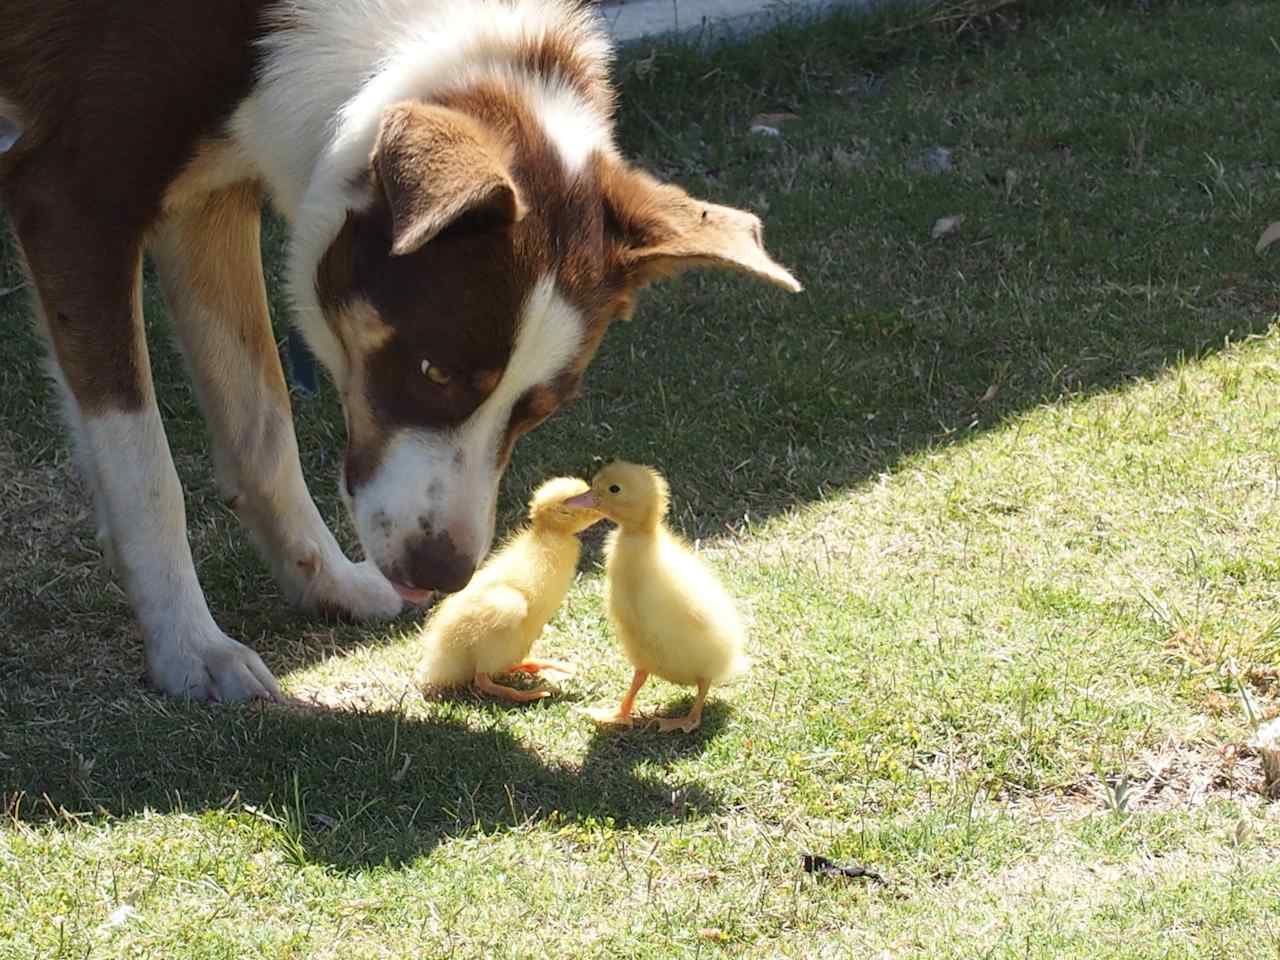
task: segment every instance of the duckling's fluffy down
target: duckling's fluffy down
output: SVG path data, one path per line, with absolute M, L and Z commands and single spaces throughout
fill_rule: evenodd
M 661 526 L 650 535 L 637 535 L 615 530 L 608 541 L 609 608 L 625 651 L 633 666 L 679 685 L 694 685 L 700 677 L 713 683 L 725 682 L 748 668 L 750 661 L 743 651 L 745 631 L 732 601 L 718 581 L 689 548 Z
M 499 582 L 490 584 L 473 584 L 465 592 L 444 598 L 424 630 L 424 654 L 415 675 L 418 687 L 425 688 L 461 686 L 470 683 L 477 672 L 501 673 L 522 659 L 533 642 L 524 628 L 529 612 L 528 602 L 520 592 Z
M 422 690 L 471 684 L 477 674 L 501 674 L 516 666 L 527 656 L 550 618 L 554 615 L 573 582 L 581 549 L 576 533 L 600 519 L 595 510 L 566 507 L 566 502 L 589 488 L 578 478 L 554 478 L 541 485 L 531 501 L 531 522 L 514 535 L 482 565 L 465 589 L 442 600 L 422 630 L 423 657 L 414 678 Z

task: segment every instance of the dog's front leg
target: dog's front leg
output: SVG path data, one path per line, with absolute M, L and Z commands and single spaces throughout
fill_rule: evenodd
M 197 699 L 232 700 L 280 696 L 276 682 L 256 653 L 224 635 L 212 618 L 196 575 L 186 534 L 183 496 L 155 400 L 140 311 L 141 242 L 110 213 L 98 216 L 75 203 L 62 181 L 52 178 L 30 183 L 6 199 L 37 295 L 69 424 L 75 434 L 78 458 L 93 491 L 100 543 L 130 599 L 141 626 L 149 678 L 165 692 Z
M 260 256 L 260 199 L 258 189 L 245 184 L 203 196 L 170 209 L 153 232 L 150 247 L 200 402 L 213 436 L 215 462 L 221 488 L 251 534 L 286 594 L 301 608 L 344 614 L 359 619 L 395 615 L 403 605 L 391 584 L 370 564 L 349 562 L 319 514 L 302 476 L 287 389 L 270 323 Z

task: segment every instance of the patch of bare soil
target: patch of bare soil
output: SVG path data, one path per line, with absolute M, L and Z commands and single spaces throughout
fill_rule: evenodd
M 421 693 L 415 688 L 409 675 L 389 668 L 368 664 L 356 675 L 349 675 L 327 682 L 293 687 L 290 692 L 296 705 L 354 712 L 373 712 L 396 708 L 408 701 L 421 697 Z
M 1177 743 L 1169 741 L 1156 750 L 1145 752 L 1127 772 L 1104 778 L 1093 774 L 1057 788 L 1001 798 L 1009 808 L 1039 817 L 1069 819 L 1100 811 L 1141 812 L 1194 809 L 1216 799 L 1228 799 L 1252 807 L 1268 802 L 1261 761 L 1256 752 L 1244 743 L 1215 744 L 1210 742 Z
M 76 541 L 87 530 L 92 538 L 89 500 L 76 481 L 70 465 L 60 458 L 57 462 L 33 464 L 23 461 L 0 433 L 0 500 L 5 506 L 0 515 L 0 580 L 9 581 L 16 577 L 30 576 L 33 570 L 54 555 L 76 550 Z

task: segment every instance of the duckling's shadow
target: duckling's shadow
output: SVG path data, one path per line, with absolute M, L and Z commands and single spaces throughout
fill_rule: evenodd
M 636 717 L 632 726 L 626 728 L 598 726 L 590 742 L 582 766 L 584 776 L 589 778 L 593 771 L 607 767 L 616 776 L 620 768 L 630 769 L 645 761 L 665 764 L 700 755 L 725 727 L 733 708 L 727 703 L 718 701 L 708 702 L 703 709 L 700 726 L 691 733 L 659 731 L 657 721 L 661 717 L 671 717 L 685 715 L 693 703 L 693 696 L 684 696 L 668 703 L 656 710 L 647 710 Z
M 464 704 L 473 707 L 480 706 L 497 712 L 522 711 L 536 708 L 541 701 L 536 700 L 524 702 L 507 700 L 481 693 L 471 686 L 433 688 L 423 693 L 428 702 Z M 494 681 L 517 690 L 528 691 L 542 688 L 550 692 L 549 701 L 576 704 L 583 702 L 584 694 L 570 683 L 543 679 L 524 673 L 495 674 Z

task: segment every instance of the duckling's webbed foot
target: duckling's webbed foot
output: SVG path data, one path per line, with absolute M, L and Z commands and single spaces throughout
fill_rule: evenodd
M 573 666 L 562 661 L 552 660 L 526 660 L 511 668 L 511 672 L 520 672 L 527 673 L 544 678 L 553 682 L 574 677 L 576 672 Z
M 631 727 L 632 723 L 632 714 L 636 697 L 639 691 L 648 678 L 648 672 L 643 670 L 635 670 L 631 686 L 619 706 L 615 708 L 592 708 L 587 711 L 587 715 L 595 722 L 602 725 Z
M 476 673 L 474 683 L 476 689 L 485 694 L 496 698 L 518 703 L 531 702 L 551 696 L 551 691 L 541 688 L 530 690 L 521 690 L 500 684 L 493 681 L 490 675 L 485 673 Z
M 709 681 L 700 679 L 697 681 L 698 687 L 698 694 L 688 714 L 682 717 L 670 718 L 657 718 L 659 732 L 673 732 L 678 731 L 690 733 L 698 729 L 700 725 L 702 711 L 710 685 Z
M 659 732 L 667 733 L 672 732 L 678 732 L 691 733 L 700 727 L 700 718 L 690 715 L 680 717 L 670 718 L 656 718 Z
M 587 716 L 597 724 L 605 726 L 630 727 L 633 723 L 630 712 L 623 712 L 622 706 L 617 707 L 602 707 L 590 708 L 586 710 Z

